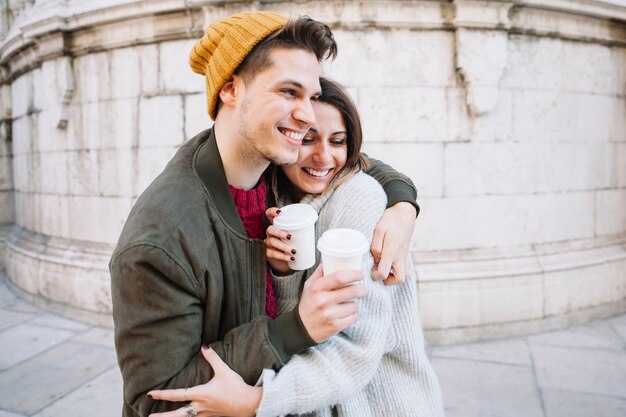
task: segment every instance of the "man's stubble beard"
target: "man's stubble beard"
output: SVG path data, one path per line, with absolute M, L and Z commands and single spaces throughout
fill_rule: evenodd
M 265 164 L 284 165 L 297 162 L 297 152 L 291 160 L 286 160 L 271 148 L 271 144 L 263 147 L 258 145 L 256 138 L 255 133 L 265 131 L 261 126 L 254 127 L 249 124 L 250 116 L 249 104 L 247 99 L 242 102 L 241 109 L 241 121 L 239 133 L 243 140 L 239 145 L 238 152 L 242 161 L 247 164 L 248 163 L 256 165 Z M 273 131 L 270 127 L 269 132 Z

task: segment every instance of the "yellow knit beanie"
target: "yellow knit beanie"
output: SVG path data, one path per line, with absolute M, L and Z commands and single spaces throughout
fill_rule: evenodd
M 193 71 L 206 77 L 206 84 L 208 104 L 208 112 L 211 118 L 215 121 L 217 100 L 220 91 L 255 45 L 268 36 L 283 27 L 289 19 L 274 12 L 262 11 L 241 13 L 213 23 L 208 26 L 203 37 L 194 46 L 190 54 L 189 62 Z

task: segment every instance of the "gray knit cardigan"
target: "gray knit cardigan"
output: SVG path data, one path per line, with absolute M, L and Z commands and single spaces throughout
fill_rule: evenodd
M 349 417 L 412 416 L 419 417 L 444 416 L 438 381 L 426 355 L 422 331 L 419 323 L 415 274 L 411 274 L 403 285 L 387 286 L 370 278 L 374 258 L 368 253 L 364 258 L 362 267 L 368 294 L 359 301 L 359 321 L 336 336 L 295 356 L 277 373 L 266 369 L 258 382 L 263 388 L 263 396 L 257 412 L 257 417 L 271 417 L 289 414 L 304 414 L 322 417 L 335 415 Z M 316 224 L 316 242 L 324 231 L 332 228 L 345 227 L 360 230 L 371 241 L 374 229 L 385 208 L 386 197 L 380 185 L 366 174 L 358 173 L 336 188 L 318 196 L 306 196 L 302 201 L 311 205 L 319 212 L 319 218 Z M 285 276 L 274 276 L 274 282 L 279 313 L 293 308 L 298 302 L 302 280 L 310 275 L 321 261 L 318 251 L 316 265 L 309 270 Z

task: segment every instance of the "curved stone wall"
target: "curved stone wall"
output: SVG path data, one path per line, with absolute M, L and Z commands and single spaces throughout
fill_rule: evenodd
M 419 274 L 421 317 L 429 339 L 435 344 L 529 332 L 626 310 L 626 7 L 618 2 L 538 0 L 523 3 L 500 1 L 304 1 L 295 3 L 276 1 L 63 1 L 43 0 L 18 15 L 0 47 L 0 62 L 6 69 L 3 81 L 11 96 L 12 153 L 15 226 L 7 240 L 6 261 L 10 281 L 23 296 L 55 310 L 101 323 L 111 323 L 107 260 L 134 199 L 161 169 L 180 144 L 212 123 L 205 112 L 204 82 L 187 68 L 187 53 L 207 22 L 256 6 L 286 13 L 308 14 L 331 25 L 341 49 L 337 61 L 324 65 L 324 71 L 348 86 L 361 111 L 365 133 L 365 150 L 409 174 L 418 186 L 422 209 L 411 252 Z

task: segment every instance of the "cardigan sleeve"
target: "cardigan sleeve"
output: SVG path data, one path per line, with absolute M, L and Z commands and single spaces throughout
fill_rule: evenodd
M 364 283 L 367 287 L 367 295 L 359 301 L 359 321 L 334 337 L 293 357 L 277 374 L 271 370 L 265 371 L 262 377 L 263 396 L 257 413 L 258 417 L 306 413 L 338 403 L 362 389 L 374 376 L 391 337 L 390 333 L 392 314 L 391 297 L 383 283 L 370 280 L 373 259 L 369 251 L 364 257 L 362 267 L 365 277 Z M 326 228 L 343 227 L 353 228 L 361 231 L 371 240 L 374 228 L 384 209 L 386 200 L 383 191 L 371 178 L 361 174 L 356 181 L 349 181 L 337 189 L 320 214 L 320 221 L 324 221 L 326 215 L 333 216 Z

